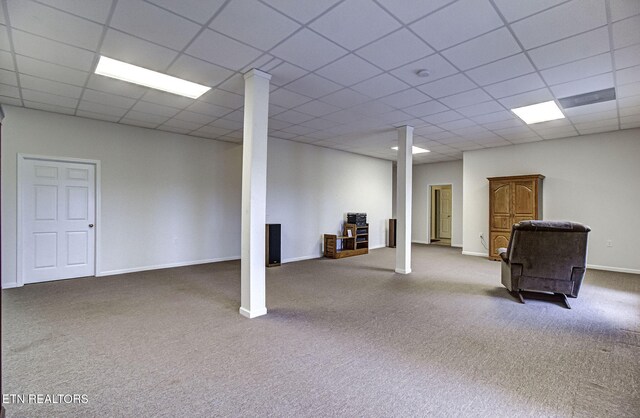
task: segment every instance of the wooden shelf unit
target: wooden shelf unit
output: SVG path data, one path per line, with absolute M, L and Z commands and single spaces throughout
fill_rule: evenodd
M 360 255 L 367 254 L 369 246 L 369 225 L 345 224 L 342 236 L 327 234 L 324 235 L 324 256 L 335 259 Z M 338 249 L 338 240 L 342 240 L 342 248 Z

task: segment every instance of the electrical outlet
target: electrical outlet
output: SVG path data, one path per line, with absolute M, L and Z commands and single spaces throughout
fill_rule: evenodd
M 484 234 L 485 233 L 481 232 L 479 234 L 480 239 L 484 239 Z
M 609 247 L 613 247 L 612 240 L 607 240 L 606 242 L 606 246 Z

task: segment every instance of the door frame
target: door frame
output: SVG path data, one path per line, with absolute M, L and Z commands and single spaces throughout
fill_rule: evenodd
M 453 184 L 449 183 L 437 183 L 435 184 L 428 184 L 427 203 L 427 243 L 431 244 L 433 238 L 432 237 L 434 230 L 433 219 L 436 208 L 435 210 L 434 206 L 435 202 L 434 202 L 432 197 L 435 191 L 444 187 L 450 187 L 452 196 L 451 232 L 451 241 L 453 238 L 453 193 L 454 189 Z
M 93 274 L 95 278 L 101 270 L 101 164 L 100 160 L 66 157 L 47 156 L 30 154 L 18 153 L 17 158 L 17 243 L 17 271 L 16 284 L 18 288 L 24 286 L 24 274 L 22 265 L 23 257 L 23 192 L 22 180 L 24 165 L 26 160 L 37 160 L 53 162 L 70 163 L 75 163 L 93 165 L 95 169 L 95 216 L 94 269 Z

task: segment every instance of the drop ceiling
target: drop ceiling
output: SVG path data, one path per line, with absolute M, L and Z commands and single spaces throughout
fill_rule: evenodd
M 1 0 L 0 27 L 0 103 L 238 143 L 242 142 L 243 110 L 243 73 L 254 67 L 272 74 L 269 136 L 393 160 L 397 127 L 408 124 L 415 127 L 414 143 L 433 152 L 414 156 L 416 164 L 461 159 L 463 151 L 640 127 L 640 1 L 636 0 L 404 0 L 208 0 L 93 0 Z M 211 91 L 195 100 L 164 93 L 93 74 L 100 54 L 213 87 Z M 509 109 L 612 87 L 616 88 L 615 100 L 565 110 L 566 119 L 526 126 Z M 418 77 L 417 70 L 428 69 L 429 77 Z

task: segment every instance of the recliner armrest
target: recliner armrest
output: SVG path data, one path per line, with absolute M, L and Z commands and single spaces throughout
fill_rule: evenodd
M 498 253 L 502 260 L 508 264 L 509 260 L 508 259 L 507 248 L 498 248 Z

